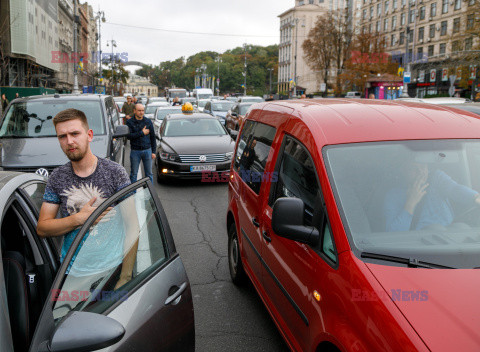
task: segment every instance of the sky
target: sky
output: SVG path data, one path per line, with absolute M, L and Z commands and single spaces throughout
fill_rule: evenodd
M 92 6 L 94 11 L 104 11 L 106 22 L 101 24 L 102 52 L 111 52 L 111 46 L 107 47 L 107 40 L 115 39 L 117 45 L 113 53 L 127 52 L 129 61 L 140 61 L 146 64 L 158 65 L 162 61 L 174 60 L 183 56 L 187 57 L 202 51 L 212 51 L 222 53 L 226 50 L 241 46 L 245 43 L 265 46 L 279 43 L 279 20 L 277 16 L 294 6 L 295 0 L 232 0 L 228 1 L 212 0 L 139 0 L 135 1 L 119 0 L 87 0 Z M 214 33 L 223 35 L 193 34 L 171 32 L 176 31 L 200 33 Z M 155 30 L 164 29 L 169 31 Z

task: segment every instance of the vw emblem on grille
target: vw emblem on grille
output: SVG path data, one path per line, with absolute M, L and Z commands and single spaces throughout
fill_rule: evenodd
M 44 168 L 40 168 L 36 170 L 35 173 L 39 175 L 44 177 L 48 177 L 49 175 L 49 171 Z
M 206 156 L 205 155 L 201 155 L 199 158 L 199 161 L 202 162 L 206 162 Z

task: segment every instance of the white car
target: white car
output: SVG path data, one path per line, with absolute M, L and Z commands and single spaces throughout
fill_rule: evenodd
M 153 120 L 154 127 L 157 134 L 158 135 L 159 128 L 162 123 L 164 118 L 169 114 L 176 113 L 180 113 L 181 111 L 181 106 L 173 106 L 167 105 L 169 106 L 161 106 L 157 108 L 155 112 L 155 116 Z
M 165 101 L 166 102 L 154 102 L 146 105 L 145 110 L 145 115 L 143 115 L 151 120 L 155 119 L 154 118 L 155 112 L 158 107 L 170 107 L 170 105 L 169 103 Z
M 203 112 L 206 104 L 212 100 L 210 99 L 199 99 L 201 100 L 197 100 L 196 104 L 198 111 L 199 112 Z

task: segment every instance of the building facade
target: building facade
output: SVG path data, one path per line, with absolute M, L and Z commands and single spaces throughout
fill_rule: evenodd
M 124 87 L 125 93 L 130 93 L 135 95 L 138 94 L 143 93 L 150 97 L 158 97 L 158 87 L 150 82 L 148 78 L 139 76 L 134 74 L 130 74 L 127 83 Z
M 470 32 L 476 25 L 475 11 L 479 9 L 474 0 L 388 0 L 376 1 L 362 0 L 360 27 L 363 32 L 378 32 L 385 36 L 386 45 L 385 51 L 391 54 L 393 59 L 406 69 L 411 71 L 412 82 L 409 86 L 409 92 L 410 96 L 422 97 L 427 94 L 446 94 L 451 87 L 450 76 L 455 75 L 457 90 L 462 80 L 476 81 L 476 63 L 469 54 L 478 46 L 477 39 Z
M 73 22 L 74 18 L 73 13 L 74 9 L 72 0 L 58 0 L 59 28 L 59 55 L 60 59 L 59 70 L 56 74 L 57 80 L 57 89 L 62 92 L 71 92 L 73 89 L 73 76 L 74 64 L 71 59 L 71 55 L 73 51 Z
M 280 23 L 279 65 L 278 72 L 278 85 L 277 92 L 282 93 L 291 92 L 296 84 L 297 94 L 310 93 L 319 91 L 320 85 L 320 78 L 318 73 L 313 71 L 308 65 L 305 60 L 302 45 L 310 30 L 314 27 L 318 16 L 325 14 L 327 11 L 327 5 L 321 0 L 316 0 L 302 1 L 296 0 L 294 7 L 279 15 Z

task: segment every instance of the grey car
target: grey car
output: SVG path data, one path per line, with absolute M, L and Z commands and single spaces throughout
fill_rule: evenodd
M 161 204 L 149 180 L 145 178 L 123 189 L 101 204 L 80 229 L 63 262 L 59 262 L 61 238 L 40 238 L 35 231 L 46 182 L 45 178 L 32 173 L 0 172 L 1 242 L 0 303 L 0 351 L 92 351 L 100 349 L 107 351 L 194 351 L 194 315 L 190 284 L 181 259 L 177 253 L 168 222 Z M 86 265 L 102 263 L 101 258 L 112 254 L 109 248 L 114 241 L 122 243 L 117 252 L 123 258 L 131 257 L 133 252 L 135 261 L 131 279 L 122 286 L 116 287 L 122 263 L 121 259 L 116 267 L 100 267 L 101 275 L 83 271 L 83 275 L 78 274 Z M 103 247 L 102 256 L 91 257 L 94 250 Z M 106 211 L 115 213 L 106 220 L 99 217 Z M 123 236 L 111 229 L 122 228 Z M 125 217 L 125 210 L 136 215 Z M 131 227 L 132 219 L 135 226 Z
M 82 111 L 86 114 L 90 127 L 93 131 L 94 136 L 91 147 L 94 154 L 103 158 L 108 158 L 120 164 L 124 165 L 125 142 L 123 137 L 128 134 L 128 127 L 123 125 L 114 101 L 111 96 L 89 94 L 75 95 L 32 96 L 13 100 L 0 123 L 0 170 L 10 171 L 33 172 L 42 169 L 43 173 L 52 171 L 55 167 L 64 164 L 68 161 L 59 144 L 53 123 L 53 117 L 59 112 L 68 108 L 75 108 Z

